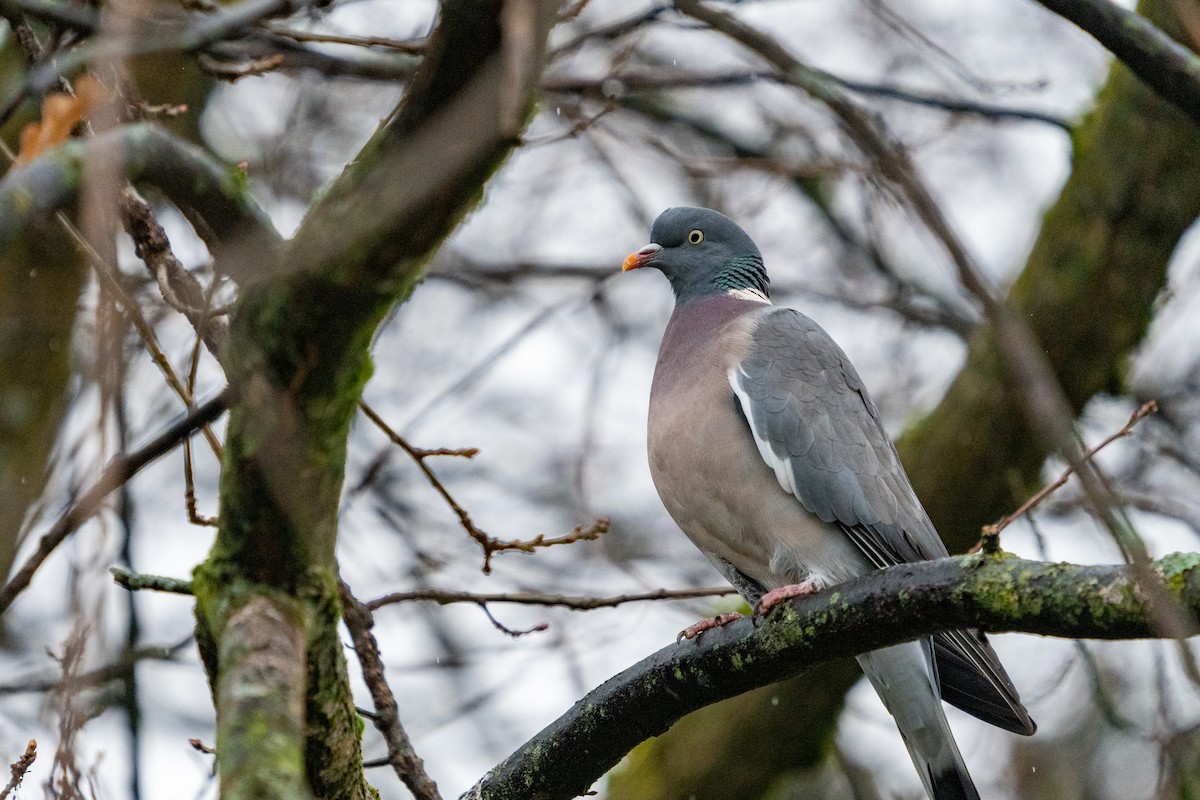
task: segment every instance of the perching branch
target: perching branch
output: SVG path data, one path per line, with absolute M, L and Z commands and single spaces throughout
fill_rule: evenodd
M 815 665 L 944 630 L 978 627 L 991 631 L 1016 631 L 1072 638 L 1125 639 L 1155 637 L 1154 624 L 1130 567 L 1042 563 L 1005 556 L 973 555 L 905 565 L 876 572 L 817 594 L 792 601 L 763 620 L 744 619 L 708 632 L 695 641 L 669 645 L 596 688 L 482 778 L 462 800 L 569 799 L 580 795 L 641 741 L 660 734 L 686 714 L 704 706 L 798 674 Z M 1174 554 L 1154 563 L 1154 569 L 1193 622 L 1200 618 L 1200 554 Z

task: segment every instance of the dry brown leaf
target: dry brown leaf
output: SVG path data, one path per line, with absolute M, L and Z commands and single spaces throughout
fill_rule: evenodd
M 47 150 L 66 141 L 77 126 L 86 119 L 88 115 L 106 100 L 106 92 L 98 82 L 86 74 L 75 82 L 74 95 L 58 93 L 47 96 L 42 103 L 41 122 L 27 124 L 20 134 L 20 148 L 14 165 L 21 165 L 29 162 Z

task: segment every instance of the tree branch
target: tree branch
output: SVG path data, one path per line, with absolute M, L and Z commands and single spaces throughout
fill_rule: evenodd
M 431 601 L 443 605 L 455 603 L 472 603 L 482 607 L 492 603 L 562 607 L 578 611 L 613 607 L 631 602 L 708 598 L 735 594 L 733 587 L 711 587 L 696 589 L 672 590 L 664 589 L 606 597 L 556 595 L 543 594 L 485 593 L 431 589 L 391 593 L 369 601 L 364 605 L 372 611 L 388 605 L 412 601 Z
M 306 738 L 305 718 L 307 614 L 303 605 L 287 597 L 260 592 L 247 598 L 229 614 L 217 632 L 221 671 L 214 690 L 220 730 L 216 750 L 222 776 L 221 797 L 230 800 L 303 800 L 314 797 L 307 779 L 304 755 Z
M 309 734 L 273 755 L 304 761 L 311 792 L 320 797 L 370 798 L 361 767 L 361 721 L 354 708 L 338 626 L 341 610 L 337 590 L 336 544 L 349 429 L 369 373 L 371 336 L 389 309 L 409 296 L 429 255 L 482 194 L 482 186 L 517 143 L 533 99 L 555 3 L 545 0 L 445 0 L 426 55 L 401 104 L 307 216 L 303 226 L 281 254 L 243 251 L 252 282 L 243 282 L 224 349 L 227 374 L 242 393 L 228 424 L 222 475 L 220 525 L 209 559 L 193 572 L 197 602 L 197 637 L 212 684 L 219 689 L 227 684 L 227 649 L 221 641 L 229 606 L 245 596 L 288 597 L 308 611 L 305 647 L 289 654 L 306 666 L 307 702 L 298 715 Z M 217 735 L 223 796 L 257 791 L 256 776 L 227 770 L 225 748 L 238 746 L 244 724 L 255 722 L 255 709 L 242 705 L 225 706 L 229 696 L 218 691 Z
M 343 580 L 339 585 L 343 611 L 343 618 L 350 633 L 360 662 L 364 680 L 371 694 L 375 709 L 372 720 L 384 738 L 388 751 L 387 760 L 401 780 L 417 800 L 441 800 L 441 795 L 435 783 L 426 771 L 422 760 L 416 753 L 407 734 L 400 721 L 398 705 L 384 674 L 384 664 L 373 632 L 374 620 L 371 609 L 358 600 Z
M 493 554 L 515 551 L 531 554 L 537 550 L 552 546 L 594 540 L 609 530 L 610 521 L 602 516 L 588 526 L 578 525 L 569 533 L 554 538 L 541 534 L 527 540 L 506 540 L 493 537 L 475 524 L 469 513 L 453 496 L 426 462 L 429 456 L 454 455 L 470 458 L 477 454 L 477 449 L 457 450 L 427 450 L 413 446 L 395 431 L 364 401 L 360 401 L 359 405 L 365 415 L 394 443 L 402 449 L 413 459 L 428 481 L 452 510 L 469 537 L 482 548 L 484 556 L 482 570 L 483 574 L 490 574 Z
M 112 459 L 94 483 L 80 496 L 41 539 L 36 550 L 26 562 L 0 590 L 0 615 L 8 608 L 20 592 L 26 588 L 35 573 L 59 544 L 99 510 L 105 498 L 149 463 L 178 446 L 182 440 L 221 415 L 228 407 L 233 396 L 233 390 L 229 387 L 168 428 L 142 447 L 131 453 L 120 455 Z
M 1094 38 L 1124 63 L 1143 81 L 1163 98 L 1175 105 L 1196 122 L 1200 124 L 1200 57 L 1177 42 L 1144 17 L 1107 0 L 1036 0 L 1044 7 L 1075 24 Z
M 945 630 L 978 627 L 991 631 L 1016 631 L 1073 638 L 1130 639 L 1156 636 L 1153 622 L 1130 567 L 1042 563 L 1005 556 L 974 555 L 896 566 L 791 602 L 765 619 L 743 619 L 702 635 L 696 642 L 669 645 L 596 688 L 482 778 L 463 800 L 569 799 L 582 794 L 639 742 L 661 733 L 690 711 L 800 673 L 816 665 Z M 1173 596 L 1193 621 L 1200 618 L 1200 553 L 1170 555 L 1153 564 Z
M 0 252 L 29 236 L 37 236 L 37 222 L 55 212 L 71 208 L 78 200 L 86 162 L 118 164 L 125 177 L 135 185 L 152 187 L 162 193 L 188 218 L 222 270 L 236 275 L 253 271 L 250 265 L 278 243 L 278 236 L 270 220 L 245 191 L 244 181 L 235 170 L 218 162 L 202 150 L 153 125 L 143 124 L 120 127 L 87 141 L 73 140 L 6 174 L 0 182 Z M 242 258 L 231 258 L 239 250 Z M 221 263 L 226 255 L 232 263 Z
M 627 92 L 643 92 L 682 88 L 710 88 L 745 85 L 765 81 L 787 84 L 787 77 L 775 71 L 742 69 L 717 72 L 698 72 L 676 69 L 655 68 L 646 69 L 627 68 L 617 73 L 598 78 L 569 75 L 552 75 L 543 80 L 544 91 L 600 97 L 619 97 Z M 993 120 L 1009 119 L 1044 123 L 1069 132 L 1070 123 L 1061 117 L 1032 109 L 1002 106 L 914 90 L 889 84 L 851 80 L 820 70 L 813 69 L 826 79 L 850 91 L 860 94 L 884 98 L 948 112 L 972 115 Z

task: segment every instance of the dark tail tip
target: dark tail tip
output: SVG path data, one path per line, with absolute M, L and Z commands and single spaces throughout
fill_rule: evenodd
M 960 769 L 953 767 L 937 774 L 930 768 L 930 783 L 933 793 L 934 800 L 982 800 L 965 768 Z

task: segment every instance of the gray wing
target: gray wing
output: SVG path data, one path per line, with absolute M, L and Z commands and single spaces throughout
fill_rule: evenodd
M 947 552 L 911 488 L 892 443 L 859 376 L 839 346 L 813 320 L 788 308 L 773 308 L 760 314 L 749 352 L 728 376 L 751 428 L 763 459 L 773 468 L 780 485 L 823 521 L 841 525 L 876 566 L 943 557 Z
M 764 461 L 774 470 L 780 485 L 816 516 L 839 527 L 877 568 L 947 556 L 948 552 L 911 487 L 892 442 L 863 383 L 841 348 L 811 319 L 789 308 L 772 308 L 761 312 L 748 354 L 729 373 L 729 379 Z M 1022 734 L 1036 730 L 992 648 L 978 631 L 954 631 L 932 637 L 944 700 L 993 724 Z

